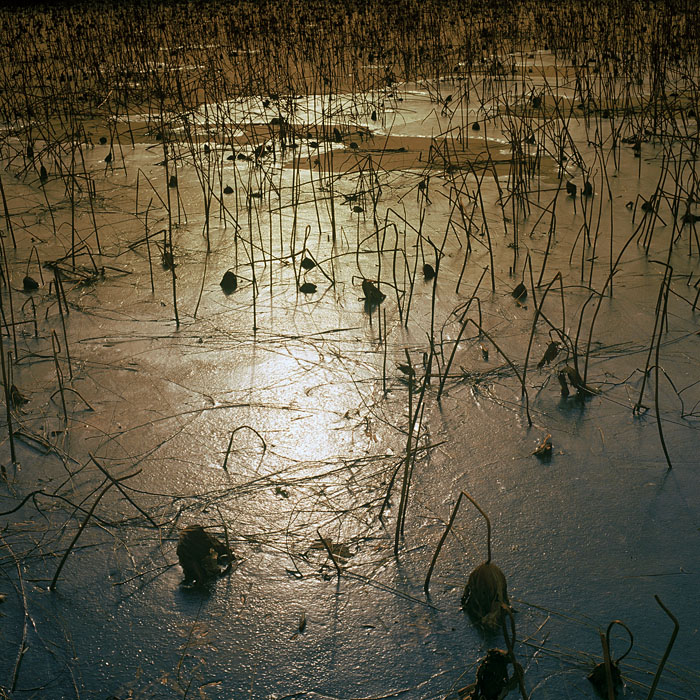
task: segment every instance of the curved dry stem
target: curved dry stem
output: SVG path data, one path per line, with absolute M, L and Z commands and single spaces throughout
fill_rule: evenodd
M 522 668 L 517 661 L 514 652 L 514 648 L 516 640 L 516 633 L 514 615 L 512 609 L 507 605 L 501 602 L 501 615 L 503 635 L 511 662 L 514 668 L 514 672 L 517 678 L 519 690 L 522 696 L 523 700 L 528 700 L 528 694 L 524 684 L 523 672 Z M 509 618 L 511 634 L 509 637 L 506 622 L 506 616 Z
M 235 434 L 240 430 L 246 428 L 254 433 L 261 441 L 263 449 L 260 459 L 256 468 L 256 472 L 260 467 L 267 449 L 267 445 L 265 440 L 257 430 L 248 425 L 241 425 L 232 431 L 222 467 L 223 471 L 227 471 L 227 464 Z
M 443 545 L 448 535 L 451 530 L 463 497 L 466 497 L 477 509 L 486 520 L 487 528 L 487 559 L 486 564 L 491 563 L 491 527 L 490 520 L 487 515 L 475 500 L 466 491 L 461 491 L 451 515 L 446 528 L 439 542 L 430 564 L 424 584 L 424 589 L 426 596 L 429 594 L 429 585 L 436 562 Z
M 673 646 L 679 630 L 679 623 L 677 619 L 664 604 L 663 604 L 658 595 L 655 595 L 655 600 L 666 614 L 670 617 L 674 624 L 674 629 L 663 656 L 658 667 L 649 693 L 646 700 L 650 700 L 652 699 L 661 676 L 662 671 Z
M 623 621 L 617 619 L 610 622 L 606 631 L 606 642 L 609 650 L 611 648 L 610 641 L 610 637 L 611 631 L 614 625 L 617 624 L 623 627 L 629 636 L 629 646 L 627 649 L 614 663 L 618 663 L 624 659 L 629 653 L 632 650 L 634 642 L 634 638 L 631 631 Z

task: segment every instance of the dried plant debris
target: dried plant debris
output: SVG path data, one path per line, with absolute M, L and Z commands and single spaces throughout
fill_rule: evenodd
M 371 280 L 364 279 L 362 283 L 362 289 L 366 303 L 370 305 L 377 305 L 384 301 L 386 297 L 375 285 Z
M 596 665 L 592 671 L 587 677 L 600 697 L 608 700 L 610 691 L 615 699 L 623 686 L 622 676 L 618 663 L 629 654 L 634 644 L 634 639 L 632 633 L 625 623 L 620 620 L 613 620 L 609 624 L 605 634 L 600 633 L 604 661 Z M 615 624 L 621 626 L 629 636 L 629 645 L 626 651 L 616 660 L 612 658 L 610 635 Z
M 305 294 L 311 294 L 317 291 L 317 286 L 313 283 L 309 282 L 305 282 L 299 286 L 299 291 Z
M 608 696 L 607 687 L 608 689 L 606 665 L 603 661 L 595 666 L 593 670 L 587 677 L 593 686 L 596 692 L 603 700 L 607 700 Z M 610 662 L 610 669 L 612 684 L 613 695 L 616 699 L 622 687 L 622 677 L 620 669 L 616 662 Z
M 206 531 L 201 525 L 196 524 L 185 527 L 180 533 L 177 549 L 177 555 L 184 574 L 184 583 L 194 583 L 198 585 L 202 585 L 215 579 L 228 571 L 235 557 L 229 548 L 214 536 Z
M 335 542 L 335 543 L 329 538 L 323 538 L 323 541 L 314 542 L 309 549 L 314 550 L 323 550 L 330 551 L 335 558 L 342 560 L 348 560 L 353 556 L 348 545 L 343 543 Z
M 544 461 L 551 459 L 552 453 L 552 449 L 551 434 L 547 434 L 540 442 L 536 448 L 531 454 L 532 454 Z
M 558 355 L 560 351 L 560 346 L 558 342 L 552 340 L 549 344 L 543 356 L 536 366 L 541 369 L 545 364 L 549 365 Z
M 28 292 L 36 290 L 39 288 L 39 283 L 34 279 L 28 275 L 23 278 L 23 287 L 24 291 Z
M 230 294 L 236 290 L 238 284 L 236 275 L 230 270 L 227 270 L 224 274 L 221 280 L 220 285 L 225 294 Z
M 488 629 L 494 630 L 498 628 L 501 622 L 502 606 L 510 607 L 505 576 L 499 567 L 489 562 L 485 562 L 478 566 L 469 576 L 461 601 L 462 608 L 466 611 L 474 622 Z
M 600 393 L 596 390 L 586 385 L 579 373 L 574 367 L 567 365 L 558 373 L 558 378 L 560 383 L 562 396 L 568 396 L 569 392 L 567 382 L 568 381 L 574 389 L 576 389 L 580 396 L 591 396 Z
M 510 691 L 517 687 L 517 675 L 515 671 L 511 677 L 508 671 L 510 660 L 507 652 L 499 649 L 489 649 L 477 668 L 476 677 L 476 682 L 458 691 L 458 697 L 462 700 L 501 700 L 507 696 Z
M 521 282 L 512 290 L 511 295 L 517 300 L 524 300 L 527 296 L 527 290 L 525 285 Z
M 163 269 L 168 270 L 173 270 L 176 266 L 175 260 L 172 252 L 168 250 L 164 250 L 161 256 L 161 260 Z
M 412 379 L 415 375 L 415 371 L 411 365 L 404 363 L 397 363 L 396 366 L 399 371 L 403 374 Z
M 17 409 L 29 402 L 29 399 L 24 396 L 16 386 L 17 385 L 11 384 L 10 394 L 11 400 L 13 407 Z

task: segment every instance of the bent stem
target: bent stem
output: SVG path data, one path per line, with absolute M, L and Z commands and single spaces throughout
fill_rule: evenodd
M 620 660 L 621 661 L 629 654 L 632 649 L 634 642 L 633 635 L 631 631 L 624 622 L 618 619 L 615 619 L 609 623 L 608 627 L 606 631 L 606 642 L 609 650 L 611 648 L 610 641 L 610 637 L 611 631 L 614 625 L 617 624 L 623 627 L 628 634 L 630 639 L 629 642 L 629 646 L 625 652 L 614 662 L 619 664 Z
M 429 594 L 429 585 L 435 565 L 443 545 L 448 535 L 451 530 L 463 497 L 466 497 L 477 509 L 484 518 L 487 525 L 487 559 L 486 564 L 491 563 L 491 526 L 490 521 L 487 515 L 475 500 L 466 491 L 461 491 L 451 515 L 446 528 L 439 542 L 430 564 L 424 584 L 424 591 L 427 597 Z
M 666 614 L 670 617 L 674 624 L 674 629 L 663 656 L 657 669 L 653 682 L 646 700 L 650 700 L 652 699 L 661 676 L 662 671 L 673 646 L 679 630 L 679 623 L 677 619 L 664 604 L 663 604 L 658 595 L 655 595 L 655 600 Z
M 615 700 L 614 684 L 612 674 L 612 663 L 611 659 L 608 639 L 601 631 L 599 634 L 603 653 L 605 673 L 606 678 L 607 700 Z

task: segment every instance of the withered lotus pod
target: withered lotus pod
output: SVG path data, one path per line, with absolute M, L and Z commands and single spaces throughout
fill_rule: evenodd
M 499 649 L 490 649 L 478 667 L 476 675 L 476 685 L 473 696 L 475 698 L 480 698 L 484 700 L 496 700 L 501 697 L 504 690 L 509 687 L 509 677 L 508 668 L 509 658 L 507 653 Z
M 225 294 L 229 294 L 235 291 L 237 287 L 237 277 L 230 269 L 224 273 L 220 285 Z
M 234 556 L 230 549 L 214 536 L 204 530 L 201 525 L 196 524 L 185 527 L 180 533 L 177 549 L 177 555 L 184 574 L 184 582 L 201 585 L 213 580 L 226 571 L 225 567 L 230 566 Z
M 510 607 L 505 576 L 499 567 L 492 563 L 486 562 L 478 566 L 470 575 L 462 596 L 461 605 L 475 623 L 492 630 L 496 629 L 501 625 L 502 606 Z

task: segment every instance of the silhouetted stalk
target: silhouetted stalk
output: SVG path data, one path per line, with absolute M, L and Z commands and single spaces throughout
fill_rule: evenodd
M 481 275 L 471 296 L 467 303 L 460 320 L 461 327 L 453 346 L 449 359 L 445 366 L 440 382 L 436 398 L 439 402 L 444 389 L 445 383 L 460 341 L 467 324 L 466 315 L 472 302 L 476 298 L 478 302 L 476 295 L 488 268 L 484 268 Z
M 652 700 L 653 697 L 664 667 L 673 646 L 679 630 L 679 623 L 676 617 L 671 612 L 662 602 L 658 595 L 654 595 L 655 599 L 658 604 L 674 623 L 674 629 L 658 667 L 651 687 L 646 700 Z
M 666 317 L 669 292 L 672 273 L 672 268 L 667 269 L 668 280 L 664 277 L 666 289 L 664 296 L 663 310 L 661 316 L 661 321 L 657 338 L 655 354 L 655 412 L 660 440 L 669 471 L 672 467 L 672 465 L 664 437 L 660 412 L 659 401 L 659 360 L 663 322 Z
M 54 266 L 53 270 L 60 318 L 61 322 L 65 346 L 66 355 L 66 359 L 68 366 L 70 379 L 73 379 L 72 368 L 72 364 L 68 344 L 67 334 L 64 316 L 61 301 L 61 297 L 63 297 L 63 304 L 67 309 L 67 304 L 60 277 L 60 273 L 57 267 Z
M 429 585 L 435 565 L 443 545 L 448 535 L 451 530 L 463 497 L 466 497 L 477 509 L 484 518 L 487 526 L 487 558 L 486 563 L 489 564 L 491 560 L 491 527 L 490 520 L 487 515 L 475 500 L 466 491 L 461 491 L 451 515 L 446 528 L 439 542 L 430 564 L 424 584 L 424 590 L 427 597 L 429 594 Z
M 10 321 L 10 326 L 8 329 L 8 335 L 10 332 L 11 327 L 11 333 L 15 358 L 18 358 L 18 350 L 16 334 L 16 327 L 14 315 L 14 310 L 13 297 L 9 267 L 6 250 L 1 236 L 0 238 L 0 252 L 2 255 L 2 261 L 4 268 L 5 274 L 4 274 L 7 287 L 8 301 Z
M 541 314 L 541 310 L 547 295 L 555 281 L 559 280 L 562 287 L 562 307 L 563 305 L 563 283 L 561 273 L 557 271 L 557 273 L 548 285 L 544 292 L 542 297 L 537 305 L 529 338 L 522 374 L 522 393 L 524 394 L 526 390 L 525 384 L 529 358 L 536 328 L 537 322 Z M 562 328 L 565 328 L 565 318 L 562 322 Z
M 63 556 L 59 564 L 49 587 L 50 591 L 54 592 L 61 571 L 69 555 L 94 512 L 96 507 L 104 495 L 114 486 L 121 482 L 136 476 L 141 470 L 138 471 L 119 479 L 111 480 L 98 495 L 86 515 L 77 532 Z
M 13 244 L 13 248 L 17 248 L 14 232 L 8 207 L 5 193 L 4 188 L 1 176 L 0 179 L 0 194 L 2 198 L 3 205 L 4 211 L 7 227 L 10 232 Z
M 6 409 L 6 418 L 12 463 L 16 464 L 17 462 L 14 439 L 14 432 L 12 423 L 11 408 L 12 405 L 11 392 L 7 375 L 6 360 L 2 330 L 0 328 L 0 363 L 2 366 L 2 375 Z M 2 303 L 1 290 L 0 292 L 0 303 Z
M 89 458 L 107 478 L 113 485 L 115 485 L 120 492 L 128 502 L 150 522 L 153 527 L 157 529 L 159 526 L 148 513 L 141 508 L 126 492 L 119 482 L 121 480 L 114 479 L 104 466 L 99 463 L 93 455 L 89 452 Z
M 52 342 L 53 356 L 60 395 L 65 424 L 68 424 L 68 418 L 63 385 L 63 377 L 58 358 L 58 352 L 60 352 L 60 345 L 55 331 L 52 331 Z

